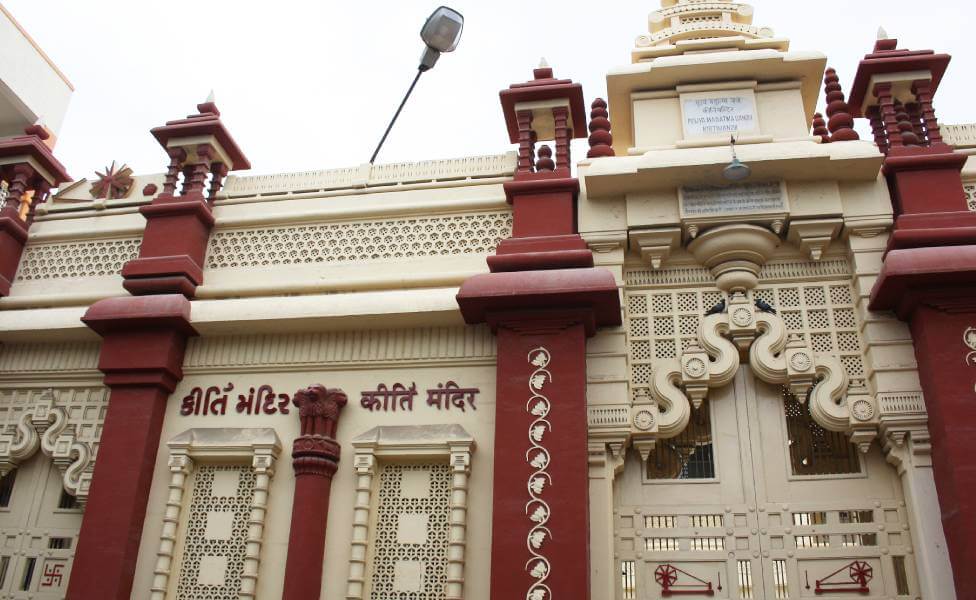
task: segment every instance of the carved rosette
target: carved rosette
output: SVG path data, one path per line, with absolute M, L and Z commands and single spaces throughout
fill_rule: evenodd
M 314 475 L 330 477 L 336 472 L 340 454 L 340 445 L 334 440 L 340 411 L 347 402 L 347 395 L 339 389 L 327 388 L 319 383 L 298 391 L 293 396 L 293 404 L 299 408 L 299 415 L 301 423 L 301 434 L 293 443 L 293 466 L 297 475 Z
M 863 386 L 855 385 L 848 391 L 848 377 L 839 359 L 833 356 L 815 354 L 800 335 L 787 335 L 785 322 L 776 313 L 757 310 L 752 300 L 744 292 L 733 292 L 728 300 L 728 311 L 706 316 L 699 327 L 697 343 L 692 343 L 678 359 L 659 361 L 652 372 L 650 393 L 663 409 L 659 417 L 657 437 L 666 439 L 680 434 L 688 424 L 692 405 L 698 408 L 710 389 L 722 387 L 732 380 L 740 364 L 740 352 L 748 352 L 749 365 L 758 378 L 768 383 L 786 386 L 802 402 L 809 400 L 810 413 L 814 420 L 827 430 L 846 433 L 862 452 L 866 452 L 879 430 L 879 413 L 875 400 Z
M 526 410 L 534 419 L 529 426 L 528 433 L 529 446 L 525 454 L 526 462 L 534 469 L 527 481 L 528 501 L 525 506 L 525 512 L 531 523 L 526 543 L 531 558 L 526 562 L 525 569 L 535 581 L 530 586 L 526 593 L 526 600 L 548 600 L 553 595 L 546 582 L 550 574 L 550 561 L 542 553 L 544 545 L 553 537 L 547 525 L 551 517 L 550 506 L 542 497 L 546 487 L 552 483 L 548 469 L 551 459 L 549 451 L 543 444 L 545 435 L 552 431 L 552 424 L 546 419 L 551 410 L 551 402 L 544 392 L 545 386 L 552 381 L 552 374 L 546 369 L 552 358 L 547 348 L 540 347 L 528 352 L 528 362 L 535 368 L 529 377 L 528 386 L 530 396 L 526 404 Z

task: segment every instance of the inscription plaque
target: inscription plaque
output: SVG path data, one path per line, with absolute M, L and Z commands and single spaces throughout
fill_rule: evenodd
M 758 129 L 754 94 L 750 93 L 727 93 L 719 96 L 712 93 L 707 96 L 682 97 L 685 137 L 716 136 L 741 132 L 752 132 Z
M 685 186 L 680 189 L 681 212 L 684 217 L 695 217 L 722 214 L 765 213 L 786 211 L 784 184 L 779 181 L 770 181 L 721 186 Z

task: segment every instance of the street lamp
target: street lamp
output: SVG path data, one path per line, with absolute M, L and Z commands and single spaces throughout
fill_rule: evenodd
M 454 51 L 458 45 L 463 27 L 464 17 L 455 10 L 445 6 L 440 6 L 429 16 L 419 34 L 426 45 L 415 77 L 384 133 L 369 162 L 373 164 L 383 144 L 422 74 L 434 67 L 441 53 Z

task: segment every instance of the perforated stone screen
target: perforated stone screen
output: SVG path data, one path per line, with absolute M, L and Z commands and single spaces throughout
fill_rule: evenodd
M 445 598 L 447 578 L 447 557 L 450 508 L 451 474 L 449 464 L 387 464 L 380 467 L 376 523 L 374 535 L 372 575 L 370 594 L 371 600 L 433 600 Z

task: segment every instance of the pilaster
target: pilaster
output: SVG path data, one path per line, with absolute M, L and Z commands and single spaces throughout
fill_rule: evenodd
M 301 435 L 295 440 L 292 456 L 296 477 L 283 594 L 283 600 L 302 600 L 316 597 L 320 594 L 331 485 L 333 476 L 337 469 L 341 449 L 335 438 L 339 413 L 348 400 L 342 391 L 317 384 L 296 393 L 293 402 L 300 409 Z
M 127 600 L 130 595 L 167 398 L 182 377 L 182 363 L 187 338 L 196 334 L 190 324 L 190 303 L 182 295 L 163 295 L 141 298 L 113 298 L 100 301 L 88 310 L 82 321 L 104 338 L 98 366 L 105 375 L 105 384 L 112 390 L 99 447 L 98 461 L 91 487 L 68 588 L 68 596 L 74 600 Z

